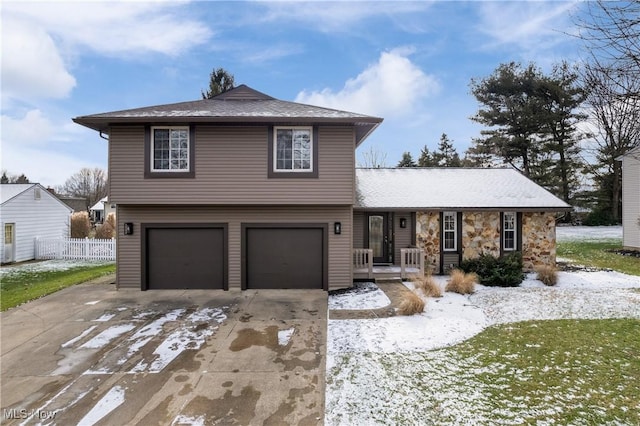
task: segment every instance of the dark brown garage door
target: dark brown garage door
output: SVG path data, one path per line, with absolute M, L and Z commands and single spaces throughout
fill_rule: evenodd
M 146 276 L 143 280 L 147 289 L 226 289 L 226 227 L 203 226 L 161 227 L 148 225 L 143 228 L 146 236 L 146 263 L 145 268 Z
M 256 289 L 327 289 L 327 260 L 326 227 L 320 225 L 316 227 L 244 226 L 244 248 L 245 252 L 244 267 L 245 288 Z

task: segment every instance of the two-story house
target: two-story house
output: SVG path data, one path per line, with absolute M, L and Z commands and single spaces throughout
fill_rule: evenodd
M 332 289 L 351 286 L 354 278 L 371 277 L 373 263 L 384 266 L 405 265 L 404 254 L 413 255 L 413 266 L 425 264 L 436 272 L 442 272 L 465 258 L 486 250 L 497 254 L 520 249 L 529 265 L 555 262 L 555 213 L 570 207 L 514 170 L 453 169 L 445 173 L 437 169 L 419 169 L 408 172 L 383 169 L 365 170 L 355 169 L 355 149 L 377 128 L 382 118 L 279 100 L 242 85 L 211 99 L 127 110 L 77 117 L 74 121 L 109 137 L 109 199 L 117 205 L 117 286 L 144 289 L 189 288 L 225 289 L 286 288 Z

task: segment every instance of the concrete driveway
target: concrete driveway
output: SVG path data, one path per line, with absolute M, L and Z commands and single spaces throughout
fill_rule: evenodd
M 1 314 L 1 388 L 2 424 L 143 424 L 147 425 L 242 424 L 322 424 L 324 413 L 325 352 L 326 347 L 327 293 L 322 291 L 297 290 L 205 291 L 159 291 L 115 290 L 111 279 L 75 286 Z

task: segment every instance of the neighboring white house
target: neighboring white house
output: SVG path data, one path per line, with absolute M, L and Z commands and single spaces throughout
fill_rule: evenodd
M 61 238 L 69 236 L 70 228 L 70 214 L 74 210 L 48 191 L 42 185 L 35 183 L 27 184 L 0 184 L 0 213 L 2 240 L 0 247 L 0 262 L 5 263 L 17 262 L 35 259 L 35 238 Z
M 640 250 L 640 147 L 636 147 L 620 158 L 622 162 L 622 179 L 623 177 L 622 189 L 623 193 L 622 200 L 623 207 L 622 212 L 623 236 L 623 246 L 628 249 Z
M 115 213 L 116 209 L 115 204 L 108 201 L 108 197 L 104 197 L 96 203 L 89 209 L 92 221 L 96 223 L 103 223 L 104 221 L 110 213 Z

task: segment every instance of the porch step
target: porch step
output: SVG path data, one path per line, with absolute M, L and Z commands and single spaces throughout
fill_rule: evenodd
M 402 281 L 401 277 L 376 277 L 374 280 L 376 284 L 385 284 L 398 283 L 402 283 Z

